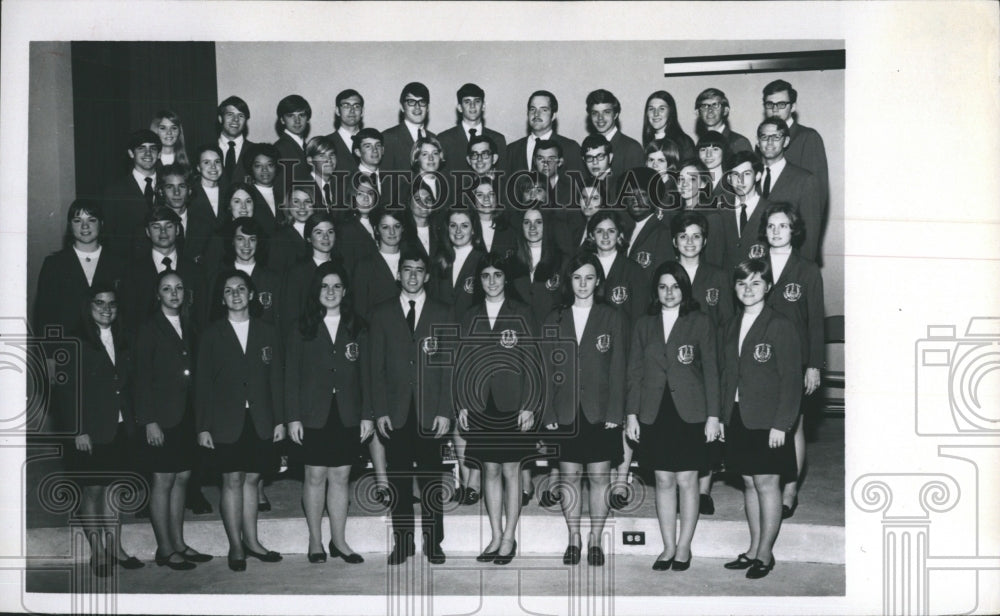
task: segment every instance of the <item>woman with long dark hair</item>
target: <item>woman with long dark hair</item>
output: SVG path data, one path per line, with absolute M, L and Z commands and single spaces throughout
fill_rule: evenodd
M 329 544 L 330 556 L 340 556 L 346 563 L 356 564 L 364 561 L 346 542 L 345 532 L 349 500 L 348 481 L 351 468 L 360 455 L 360 443 L 372 435 L 375 426 L 371 420 L 363 419 L 362 367 L 367 360 L 367 337 L 364 321 L 354 314 L 350 306 L 350 281 L 344 265 L 329 260 L 315 269 L 310 280 L 305 303 L 296 326 L 290 331 L 287 343 L 285 370 L 285 404 L 289 435 L 293 442 L 302 446 L 305 469 L 302 501 L 309 533 L 308 560 L 312 563 L 326 562 L 327 556 L 323 548 L 321 527 L 324 508 L 328 511 L 331 536 Z
M 662 90 L 651 93 L 646 101 L 643 121 L 642 140 L 644 146 L 655 140 L 669 139 L 678 145 L 681 158 L 687 158 L 695 156 L 696 152 L 692 138 L 687 135 L 679 125 L 676 103 L 671 94 Z

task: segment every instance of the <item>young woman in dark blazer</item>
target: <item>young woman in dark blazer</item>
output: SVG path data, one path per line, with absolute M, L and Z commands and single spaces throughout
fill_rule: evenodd
M 765 299 L 772 286 L 772 276 L 769 261 L 748 259 L 734 269 L 735 293 L 743 309 L 726 325 L 722 339 L 722 403 L 725 428 L 727 468 L 743 476 L 745 509 L 750 533 L 750 547 L 735 560 L 724 564 L 727 569 L 747 570 L 746 576 L 751 579 L 763 578 L 774 568 L 775 561 L 772 550 L 781 525 L 781 479 L 794 480 L 796 471 L 793 447 L 789 438 L 799 412 L 803 379 L 800 343 L 793 322 L 765 304 Z
M 642 142 L 644 146 L 655 140 L 669 139 L 679 146 L 681 158 L 688 158 L 696 155 L 695 145 L 691 137 L 686 134 L 679 124 L 676 104 L 671 94 L 662 90 L 658 90 L 649 95 L 646 102 L 642 133 Z
M 195 563 L 211 561 L 211 556 L 202 554 L 185 544 L 183 529 L 186 492 L 196 448 L 193 402 L 194 333 L 185 302 L 187 293 L 183 281 L 176 270 L 165 270 L 158 276 L 156 286 L 159 308 L 139 329 L 136 340 L 135 363 L 135 410 L 143 461 L 153 476 L 150 516 L 157 544 L 155 564 L 177 570 L 194 569 Z
M 713 237 L 714 241 L 706 242 L 701 260 L 715 267 L 722 267 L 724 250 L 722 216 L 730 211 L 722 208 L 723 200 L 711 197 L 711 176 L 708 169 L 700 159 L 695 158 L 681 161 L 678 166 L 677 184 L 679 201 L 678 214 L 687 211 L 696 211 L 705 217 L 708 226 L 704 228 L 704 238 Z
M 692 298 L 690 281 L 684 267 L 676 262 L 663 262 L 654 273 L 649 313 L 633 325 L 628 366 L 627 435 L 640 445 L 640 459 L 655 472 L 657 514 L 664 546 L 652 569 L 682 571 L 690 568 L 691 544 L 699 514 L 698 474 L 708 469 L 708 443 L 716 440 L 721 432 L 716 331 L 710 319 L 698 310 L 698 302 Z M 676 533 L 679 488 L 680 532 Z
M 132 364 L 130 351 L 117 325 L 118 305 L 116 291 L 109 285 L 100 282 L 90 288 L 81 303 L 83 309 L 80 330 L 79 369 L 68 372 L 80 381 L 60 388 L 65 396 L 60 405 L 61 411 L 78 413 L 79 432 L 72 447 L 67 448 L 65 463 L 83 489 L 80 515 L 101 520 L 111 519 L 116 515 L 110 507 L 106 492 L 107 486 L 117 474 L 132 469 L 128 442 L 135 432 L 135 418 L 131 408 Z M 91 566 L 94 574 L 102 578 L 109 574 L 109 568 L 117 564 L 129 570 L 144 567 L 141 561 L 125 553 L 120 540 L 120 524 L 117 529 L 107 524 L 86 529 L 91 551 Z
M 212 301 L 226 304 L 227 316 L 211 323 L 200 340 L 195 385 L 196 427 L 199 445 L 214 450 L 215 464 L 223 476 L 221 512 L 229 543 L 228 565 L 232 571 L 245 571 L 247 555 L 265 562 L 279 562 L 281 554 L 265 549 L 257 538 L 257 487 L 260 474 L 265 471 L 272 457 L 272 443 L 284 439 L 282 348 L 274 327 L 249 315 L 249 307 L 255 296 L 254 282 L 246 273 L 235 269 L 221 274 Z
M 559 340 L 574 341 L 576 373 L 559 380 L 553 378 L 561 366 L 550 365 L 544 423 L 549 431 L 559 430 L 564 438 L 556 440 L 559 444 L 560 490 L 570 490 L 562 495 L 561 501 L 569 532 L 569 544 L 563 556 L 564 564 L 578 564 L 581 555 L 580 516 L 582 505 L 581 475 L 585 465 L 589 484 L 589 505 L 591 528 L 587 558 L 589 565 L 604 565 L 603 530 L 608 511 L 607 493 L 611 466 L 619 463 L 622 456 L 622 439 L 620 429 L 624 416 L 625 396 L 625 372 L 628 350 L 626 320 L 620 311 L 604 303 L 598 293 L 604 282 L 603 269 L 595 254 L 583 252 L 571 259 L 567 267 L 568 289 L 564 303 L 546 318 L 545 325 L 558 328 Z M 551 363 L 554 353 L 545 353 Z
M 606 207 L 608 202 L 606 183 L 591 177 L 577 187 L 578 192 L 575 210 L 567 211 L 566 216 L 570 239 L 574 247 L 574 252 L 584 249 L 588 244 L 589 235 L 588 224 L 594 215 Z
M 306 222 L 304 229 L 307 246 L 306 256 L 286 271 L 282 293 L 281 313 L 290 317 L 280 322 L 281 330 L 286 337 L 292 326 L 291 320 L 301 313 L 302 306 L 305 304 L 308 285 L 313 272 L 320 264 L 333 260 L 343 261 L 335 247 L 337 234 L 335 222 L 332 214 L 320 211 L 313 214 Z
M 446 214 L 444 233 L 447 238 L 432 265 L 431 277 L 427 286 L 430 296 L 449 305 L 455 316 L 461 318 L 473 305 L 479 282 L 475 274 L 485 251 L 480 238 L 481 234 L 478 217 L 466 210 L 456 210 Z M 459 486 L 453 497 L 453 503 L 474 504 L 478 501 L 481 484 L 479 468 L 466 466 L 465 461 L 466 443 L 457 423 L 453 435 L 456 455 L 460 472 Z
M 522 503 L 520 469 L 526 459 L 537 457 L 533 429 L 541 409 L 542 398 L 540 389 L 532 386 L 532 377 L 542 380 L 540 358 L 535 342 L 540 328 L 527 306 L 507 297 L 506 261 L 499 255 L 489 254 L 482 258 L 475 269 L 476 303 L 462 317 L 460 333 L 462 337 L 458 359 L 455 386 L 459 428 L 469 439 L 464 453 L 473 464 L 482 465 L 484 498 L 492 534 L 491 540 L 476 561 L 507 565 L 514 558 L 517 546 L 515 536 Z M 473 390 L 486 393 L 483 401 L 467 393 Z M 501 524 L 505 508 L 507 527 Z
M 819 267 L 799 254 L 798 248 L 804 238 L 805 228 L 796 208 L 786 203 L 774 203 L 766 210 L 761 220 L 760 238 L 768 243 L 770 264 L 775 278 L 775 291 L 768 296 L 767 305 L 789 318 L 795 325 L 800 339 L 804 378 L 803 391 L 807 397 L 817 391 L 821 383 L 821 367 L 825 364 L 824 327 L 824 302 L 823 283 Z M 797 471 L 796 480 L 787 482 L 783 489 L 782 518 L 786 519 L 792 516 L 798 504 L 798 486 L 805 460 L 805 437 L 801 412 L 796 421 L 794 440 Z
M 374 255 L 378 249 L 374 234 L 374 222 L 371 217 L 379 201 L 378 190 L 371 178 L 362 174 L 356 174 L 351 181 L 350 192 L 352 205 L 350 209 L 337 215 L 338 235 L 338 250 L 343 257 L 347 271 L 353 271 L 357 264 L 362 258 Z
M 286 205 L 286 213 L 269 242 L 269 252 L 268 265 L 276 272 L 283 276 L 294 265 L 308 254 L 310 247 L 305 238 L 305 224 L 314 212 L 313 187 L 309 186 L 294 187 L 285 201 Z
M 217 279 L 221 273 L 235 268 L 247 273 L 254 282 L 256 291 L 250 310 L 252 315 L 277 328 L 282 316 L 279 311 L 281 303 L 282 279 L 280 274 L 268 267 L 270 242 L 259 222 L 249 217 L 240 217 L 225 225 L 223 233 L 224 251 L 220 266 L 209 273 L 213 282 L 211 288 L 217 288 Z M 220 304 L 213 304 L 214 318 L 221 317 L 226 308 Z
M 473 201 L 472 205 L 479 219 L 479 225 L 482 230 L 483 245 L 485 252 L 497 254 L 504 258 L 509 258 L 516 252 L 518 231 L 512 223 L 513 217 L 509 211 L 505 211 L 501 201 L 501 193 L 498 179 L 482 175 L 477 181 L 477 185 L 473 187 Z
M 236 182 L 226 187 L 223 191 L 220 206 L 220 222 L 212 236 L 207 242 L 202 256 L 201 265 L 207 272 L 217 272 L 223 269 L 223 257 L 225 253 L 227 241 L 227 232 L 231 230 L 230 223 L 238 218 L 247 217 L 252 218 L 257 210 L 268 207 L 258 192 L 249 185 L 243 182 Z
M 348 481 L 351 468 L 360 455 L 360 443 L 372 435 L 375 424 L 369 419 L 363 419 L 363 404 L 368 403 L 362 388 L 367 365 L 367 336 L 364 323 L 349 307 L 350 282 L 344 266 L 336 262 L 326 262 L 316 268 L 310 281 L 306 303 L 296 325 L 290 332 L 287 340 L 285 370 L 285 406 L 289 435 L 293 442 L 302 446 L 305 469 L 302 501 L 309 533 L 308 560 L 312 563 L 325 562 L 327 557 L 323 547 L 321 528 L 324 506 L 329 514 L 331 537 L 329 544 L 330 554 L 352 564 L 363 563 L 363 558 L 352 550 L 345 539 L 345 531 L 349 501 Z

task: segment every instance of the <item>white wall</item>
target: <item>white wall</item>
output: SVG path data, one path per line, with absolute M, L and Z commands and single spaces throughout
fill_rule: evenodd
M 727 93 L 732 105 L 732 128 L 752 138 L 762 115 L 761 88 L 772 79 L 787 78 L 799 92 L 798 112 L 802 122 L 817 129 L 825 139 L 830 168 L 831 212 L 824 250 L 827 314 L 843 314 L 843 199 L 844 71 L 828 71 L 664 78 L 663 59 L 669 57 L 844 48 L 842 41 L 805 41 L 477 42 L 267 43 L 218 43 L 216 49 L 219 98 L 234 94 L 244 97 L 251 109 L 250 139 L 270 142 L 276 138 L 273 129 L 276 103 L 287 94 L 297 93 L 309 100 L 314 110 L 312 135 L 332 132 L 334 95 L 344 88 L 355 88 L 366 98 L 366 125 L 384 130 L 397 122 L 399 92 L 407 81 L 422 81 L 431 92 L 431 130 L 440 131 L 454 124 L 455 90 L 466 81 L 476 82 L 486 90 L 486 124 L 513 140 L 525 134 L 525 111 L 528 94 L 539 88 L 553 91 L 560 101 L 560 132 L 579 141 L 585 134 L 585 96 L 592 89 L 605 88 L 615 93 L 622 103 L 621 130 L 639 139 L 644 101 L 653 90 L 666 89 L 676 98 L 683 127 L 693 135 L 695 96 L 705 87 L 718 87 Z

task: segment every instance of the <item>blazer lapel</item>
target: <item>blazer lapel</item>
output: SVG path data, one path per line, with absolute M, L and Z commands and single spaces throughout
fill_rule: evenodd
M 740 348 L 740 357 L 742 358 L 748 341 L 758 338 L 763 331 L 765 330 L 770 319 L 770 313 L 771 309 L 765 305 L 760 313 L 748 331 L 743 343 L 743 347 Z M 737 337 L 739 330 L 737 327 Z

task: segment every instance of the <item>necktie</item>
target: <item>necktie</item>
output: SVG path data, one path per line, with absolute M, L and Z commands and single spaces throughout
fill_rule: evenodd
M 423 129 L 424 128 L 418 128 L 418 138 L 420 139 L 424 139 L 425 137 L 425 133 Z
M 154 200 L 154 191 L 152 185 L 152 178 L 146 176 L 145 181 L 145 187 L 143 193 L 148 205 L 152 205 Z
M 332 204 L 332 192 L 330 183 L 326 183 L 323 187 L 323 192 L 325 204 L 329 208 Z
M 172 269 L 172 259 L 169 257 L 163 257 L 162 261 L 161 262 L 165 267 L 166 270 L 169 271 Z
M 470 140 L 475 137 L 477 133 L 477 129 L 473 128 L 469 128 L 469 136 Z
M 770 192 L 771 186 L 771 180 L 770 167 L 766 167 L 765 176 L 762 190 L 762 194 L 764 197 L 768 197 Z
M 407 323 L 411 331 L 411 333 L 415 332 L 416 317 L 415 312 L 415 300 L 409 300 L 409 310 L 406 315 Z
M 235 166 L 235 141 L 228 141 L 228 146 L 225 157 L 224 166 L 225 175 L 230 176 Z
M 742 238 L 743 231 L 748 219 L 747 216 L 746 203 L 744 202 L 740 204 L 740 216 L 739 220 L 740 228 L 740 235 Z

